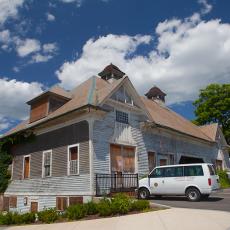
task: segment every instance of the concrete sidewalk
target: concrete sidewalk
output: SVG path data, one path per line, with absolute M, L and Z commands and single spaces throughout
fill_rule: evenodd
M 93 230 L 137 230 L 147 229 L 154 230 L 195 230 L 230 230 L 230 213 L 228 212 L 205 210 L 175 208 L 159 211 L 130 215 L 118 217 L 99 219 L 55 224 L 45 225 L 33 225 L 13 227 L 3 228 L 9 230 Z

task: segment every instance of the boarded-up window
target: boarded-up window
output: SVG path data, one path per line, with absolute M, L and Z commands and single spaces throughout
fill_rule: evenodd
M 167 165 L 167 159 L 160 159 L 160 166 L 164 166 Z
M 12 208 L 17 208 L 17 197 L 15 196 L 11 196 L 9 199 L 9 207 Z
M 149 172 L 151 172 L 156 166 L 156 153 L 154 152 L 148 152 L 148 160 Z
M 112 144 L 110 147 L 111 163 L 111 168 L 112 172 L 133 173 L 135 172 L 135 148 L 133 147 L 124 146 L 116 145 Z
M 222 162 L 223 164 L 222 160 L 216 160 L 216 169 L 219 170 L 223 170 L 223 165 Z
M 64 211 L 67 207 L 67 197 L 56 197 L 56 206 L 57 210 L 62 211 Z
M 76 197 L 69 197 L 69 205 L 82 204 L 83 202 L 83 197 L 78 197 L 74 196 Z
M 24 157 L 24 179 L 25 179 L 29 178 L 30 170 L 30 158 L 31 157 L 28 156 Z
M 31 202 L 31 212 L 34 213 L 38 212 L 38 202 Z
M 69 173 L 70 175 L 79 174 L 79 170 L 78 166 L 79 162 L 78 163 L 79 157 L 79 146 L 77 145 L 73 145 L 75 146 L 69 146 L 68 150 L 69 154 Z
M 3 211 L 9 211 L 9 197 L 4 197 L 3 200 Z
M 43 152 L 43 177 L 47 177 L 51 176 L 51 164 L 52 158 L 51 160 L 52 154 L 52 152 L 50 151 L 45 151 L 47 152 Z
M 123 172 L 126 173 L 134 173 L 135 171 L 135 152 L 133 147 L 123 147 Z

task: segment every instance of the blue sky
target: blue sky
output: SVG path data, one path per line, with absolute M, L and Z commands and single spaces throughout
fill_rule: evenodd
M 143 95 L 151 86 L 156 85 L 167 93 L 167 105 L 190 120 L 194 118 L 192 102 L 198 95 L 199 90 L 209 84 L 215 82 L 220 83 L 229 82 L 230 68 L 230 20 L 229 15 L 230 1 L 226 0 L 153 0 L 52 0 L 43 1 L 33 0 L 0 0 L 0 135 L 28 116 L 28 109 L 25 102 L 55 84 L 59 84 L 66 89 L 70 89 L 91 76 L 96 74 L 111 62 L 127 73 L 139 93 Z

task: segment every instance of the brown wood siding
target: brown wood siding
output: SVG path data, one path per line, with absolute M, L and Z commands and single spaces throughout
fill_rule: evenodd
M 69 197 L 69 206 L 79 204 L 83 204 L 83 197 L 81 196 L 75 196 L 73 197 Z
M 31 154 L 30 163 L 30 179 L 42 178 L 42 157 L 43 151 L 51 149 L 52 151 L 52 177 L 56 177 L 63 176 L 67 175 L 67 151 L 68 145 L 79 143 L 79 158 L 80 174 L 85 174 L 89 173 L 89 136 L 88 121 L 82 121 L 82 122 L 75 124 L 56 130 L 37 136 L 34 142 L 18 146 L 13 149 L 14 161 L 13 168 L 13 180 L 18 180 L 22 179 L 23 167 L 23 155 Z
M 42 99 L 38 101 L 31 105 L 30 118 L 30 122 L 33 122 L 42 118 L 46 116 L 48 112 L 48 98 L 43 98 L 45 99 Z

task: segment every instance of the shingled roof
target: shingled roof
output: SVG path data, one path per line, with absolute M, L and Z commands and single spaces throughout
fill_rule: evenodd
M 3 136 L 7 136 L 20 131 L 25 130 L 58 117 L 63 116 L 68 113 L 79 109 L 85 106 L 95 106 L 99 108 L 107 97 L 123 84 L 124 81 L 128 80 L 127 75 L 115 81 L 109 82 L 100 78 L 95 75 L 87 80 L 70 91 L 66 96 L 69 96 L 69 100 L 62 106 L 46 117 L 40 120 L 30 123 L 29 124 L 29 120 L 24 121 L 14 128 L 8 132 Z M 161 126 L 198 138 L 211 142 L 215 141 L 212 134 L 211 136 L 204 130 L 208 128 L 200 128 L 165 106 L 163 106 L 152 100 L 148 99 L 144 97 L 140 97 L 140 101 L 143 101 L 143 106 L 146 110 L 149 115 L 152 122 Z
M 156 102 L 152 100 L 148 99 L 144 97 L 141 97 L 144 104 L 151 117 L 151 121 L 158 125 L 169 128 L 173 130 L 178 131 L 185 134 L 208 141 L 212 141 L 212 139 L 210 138 L 202 132 L 198 126 L 194 125 L 191 121 L 187 120 L 167 107 L 163 106 Z
M 203 133 L 204 133 L 211 138 L 211 140 L 215 141 L 216 139 L 216 137 L 218 129 L 218 123 L 214 123 L 212 124 L 211 124 L 200 126 L 199 127 Z
M 21 123 L 3 135 L 7 136 L 20 131 L 30 128 L 34 127 L 36 125 L 40 124 L 65 114 L 69 112 L 73 111 L 85 106 L 99 106 L 104 99 L 117 87 L 127 78 L 122 78 L 111 83 L 108 82 L 98 77 L 94 76 L 93 76 L 81 84 L 76 87 L 67 94 L 71 95 L 71 99 L 61 107 L 48 115 L 44 118 L 40 120 L 30 123 L 29 120 L 21 122 Z M 37 97 L 44 95 L 42 94 Z

